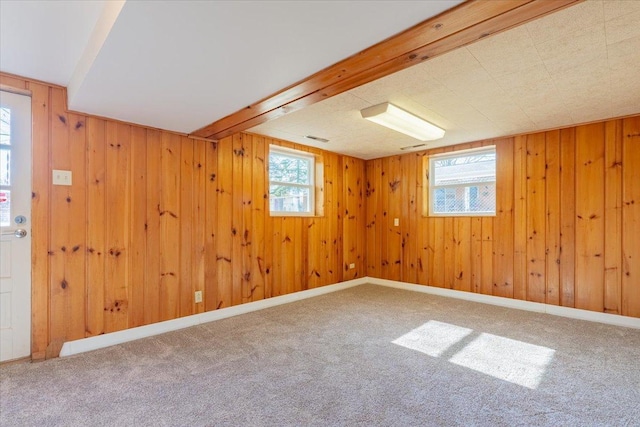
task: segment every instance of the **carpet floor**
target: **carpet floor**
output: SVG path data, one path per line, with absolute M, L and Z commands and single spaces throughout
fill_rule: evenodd
M 71 357 L 36 363 L 13 363 L 0 367 L 0 425 L 5 426 L 640 426 L 640 331 L 475 303 L 371 285 L 362 286 Z

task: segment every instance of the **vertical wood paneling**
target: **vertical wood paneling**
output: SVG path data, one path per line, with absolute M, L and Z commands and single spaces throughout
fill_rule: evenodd
M 160 212 L 160 228 L 161 238 L 160 247 L 161 252 L 160 262 L 161 270 L 159 303 L 160 320 L 167 320 L 179 317 L 180 309 L 180 284 L 181 280 L 180 271 L 180 220 L 182 213 L 180 209 L 180 137 L 173 134 L 163 133 L 161 140 L 162 147 L 161 156 L 162 177 L 161 182 L 162 186 Z
M 162 198 L 162 156 L 161 133 L 154 130 L 147 130 L 147 156 L 146 160 L 147 166 L 147 208 L 146 229 L 147 233 L 146 250 L 144 297 L 144 319 L 146 324 L 158 322 L 160 318 L 160 290 L 162 278 L 162 273 L 160 261 L 161 233 L 161 215 L 160 217 Z
M 33 358 L 54 357 L 64 341 L 230 305 L 234 303 L 336 282 L 346 277 L 344 266 L 355 244 L 356 270 L 373 276 L 468 289 L 487 293 L 486 280 L 492 278 L 493 294 L 526 299 L 527 231 L 531 225 L 528 175 L 539 166 L 527 161 L 527 135 L 495 141 L 498 153 L 497 212 L 495 218 L 451 219 L 422 217 L 427 181 L 424 152 L 406 155 L 364 162 L 255 135 L 239 137 L 245 150 L 234 173 L 233 137 L 217 143 L 191 140 L 174 134 L 65 112 L 64 89 L 13 78 L 12 85 L 32 90 L 33 136 L 33 252 Z M 639 152 L 640 118 L 633 118 L 545 133 L 544 237 L 546 301 L 558 303 L 552 291 L 558 287 L 560 305 L 573 306 L 575 285 L 580 307 L 640 317 L 639 263 Z M 319 156 L 325 192 L 320 216 L 309 219 L 295 218 L 287 224 L 269 215 L 267 207 L 266 168 L 267 146 L 272 143 L 303 149 Z M 51 168 L 72 169 L 74 184 L 70 189 L 51 185 Z M 237 268 L 243 278 L 249 272 L 249 285 L 234 293 L 233 273 Z M 283 237 L 290 238 L 294 261 L 283 263 Z M 240 259 L 232 262 L 235 224 L 243 230 L 236 238 Z M 193 291 L 204 290 L 204 304 L 194 304 Z M 554 278 L 553 264 L 559 251 L 559 279 Z M 389 185 L 398 176 L 401 182 L 392 196 Z M 487 142 L 460 145 L 459 149 L 495 143 Z M 393 215 L 400 218 L 400 231 L 393 228 Z M 356 208 L 355 227 L 344 214 L 353 213 Z M 586 212 L 589 222 L 579 222 Z M 397 251 L 388 248 L 397 240 Z M 252 203 L 247 214 L 247 195 Z M 347 200 L 348 188 L 355 197 Z M 363 202 L 359 201 L 358 178 Z
M 412 154 L 367 161 L 367 224 L 377 216 L 385 218 L 384 226 L 367 228 L 368 274 L 393 280 L 411 281 L 413 276 L 410 258 L 413 250 L 408 247 L 407 234 L 416 235 L 417 260 L 424 255 L 427 273 L 422 272 L 417 261 L 416 282 L 513 298 L 614 313 L 637 313 L 640 290 L 632 278 L 638 255 L 635 202 L 640 181 L 637 177 L 638 163 L 635 141 L 640 133 L 637 129 L 640 119 L 635 117 L 578 127 L 436 149 L 416 154 L 424 160 L 416 166 L 418 179 L 400 183 L 401 200 L 395 200 L 389 185 L 393 180 L 393 162 L 399 159 L 402 181 L 407 181 Z M 496 217 L 428 217 L 428 155 L 494 144 L 497 152 Z M 402 232 L 402 269 L 399 273 L 391 268 L 389 247 L 394 237 L 392 209 L 398 206 Z M 411 212 L 412 191 L 404 185 L 415 187 L 421 214 L 414 218 Z M 372 191 L 388 187 L 388 191 L 376 194 Z
M 218 241 L 220 233 L 218 227 L 218 202 L 219 190 L 218 183 L 219 179 L 218 166 L 218 143 L 212 142 L 206 142 L 204 163 L 205 171 L 205 185 L 204 189 L 205 193 L 206 212 L 205 217 L 205 275 L 204 294 L 203 298 L 206 311 L 214 310 L 220 307 L 218 277 L 218 267 L 220 264 L 218 257 Z
M 560 193 L 560 136 L 559 131 L 547 132 L 546 141 L 546 176 L 545 180 L 546 186 L 546 266 L 547 289 L 546 300 L 547 304 L 560 305 L 560 208 L 561 204 Z
M 131 190 L 130 194 L 131 214 L 129 241 L 129 280 L 128 311 L 129 317 L 128 321 L 129 327 L 136 327 L 144 324 L 146 269 L 135 267 L 146 265 L 146 257 L 147 234 L 146 225 L 147 218 L 146 145 L 146 130 L 139 127 L 131 127 Z
M 481 248 L 481 281 L 480 292 L 484 294 L 491 295 L 493 292 L 494 272 L 493 268 L 494 260 L 494 226 L 495 218 L 487 217 L 483 217 L 481 220 Z M 460 237 L 465 239 L 464 235 Z
M 605 245 L 604 254 L 605 258 L 604 289 L 604 312 L 616 314 L 621 314 L 622 253 L 622 166 L 622 150 L 623 140 L 621 119 L 605 123 L 605 210 L 604 214 L 605 224 Z
M 590 125 L 576 127 L 576 243 L 575 304 L 576 308 L 598 311 L 603 311 L 604 307 L 604 156 L 604 122 Z
M 366 237 L 366 226 L 367 222 L 366 218 L 367 214 L 365 196 L 366 190 L 365 186 L 366 178 L 366 166 L 365 161 L 357 159 L 356 162 L 356 169 L 359 171 L 353 176 L 356 180 L 357 202 L 358 203 L 357 210 L 357 227 L 355 231 L 357 238 L 357 250 L 358 254 L 356 263 L 357 277 L 362 277 L 366 276 L 367 260 L 366 258 L 367 254 L 366 250 L 367 246 Z M 346 280 L 344 276 L 342 280 Z
M 402 238 L 400 226 L 395 226 L 394 219 L 398 218 L 401 224 L 409 219 L 402 218 L 402 208 L 403 204 L 402 193 L 402 188 L 405 184 L 402 180 L 402 173 L 401 169 L 400 156 L 393 156 L 389 158 L 388 177 L 388 184 L 387 191 L 389 191 L 388 220 L 390 236 L 388 243 L 388 250 L 389 268 L 388 273 L 390 278 L 399 277 L 402 281 Z
M 69 114 L 69 148 L 70 168 L 74 173 L 75 177 L 81 185 L 71 186 L 68 197 L 65 202 L 69 208 L 67 218 L 67 224 L 69 228 L 67 251 L 63 251 L 68 255 L 65 267 L 65 278 L 69 291 L 69 319 L 70 323 L 67 327 L 67 340 L 85 337 L 86 328 L 85 323 L 86 313 L 86 227 L 78 226 L 74 224 L 84 224 L 86 220 L 86 192 L 82 186 L 86 181 L 86 117 L 75 114 Z M 62 209 L 58 215 L 63 215 Z
M 343 267 L 345 280 L 349 280 L 357 277 L 357 269 L 350 269 L 350 263 L 357 264 L 358 258 L 357 234 L 358 220 L 358 191 L 357 176 L 353 176 L 360 172 L 356 170 L 356 160 L 352 158 L 345 160 L 343 167 L 344 171 L 343 177 L 344 177 L 345 196 L 343 220 L 344 233 L 343 240 L 344 262 Z
M 255 289 L 254 278 L 252 272 L 254 266 L 253 259 L 252 245 L 254 244 L 254 233 L 252 207 L 254 174 L 253 165 L 253 143 L 252 136 L 248 135 L 244 135 L 242 150 L 242 190 L 241 194 L 242 200 L 242 220 L 241 237 L 242 263 L 240 267 L 242 275 L 242 303 L 253 301 L 253 294 Z
M 482 218 L 478 217 L 471 217 L 471 229 L 470 233 L 471 243 L 471 291 L 477 293 L 485 293 L 486 287 L 486 283 L 483 283 L 482 268 L 483 261 L 482 252 Z
M 342 281 L 345 252 L 352 254 L 356 265 L 353 277 L 364 275 L 366 238 L 365 233 L 366 204 L 364 200 L 365 162 L 294 144 L 243 134 L 219 143 L 195 141 L 176 134 L 65 112 L 65 90 L 0 74 L 3 84 L 30 89 L 33 95 L 33 229 L 35 237 L 33 243 L 33 358 L 55 357 L 64 341 L 94 335 L 272 296 L 274 286 L 279 294 Z M 317 156 L 320 176 L 318 217 L 310 219 L 290 218 L 285 221 L 270 217 L 268 210 L 266 157 L 269 143 L 308 151 Z M 70 187 L 50 186 L 51 168 L 72 170 L 74 185 Z M 345 188 L 352 189 L 351 220 L 346 251 L 344 239 Z M 193 299 L 195 290 L 204 290 L 204 304 L 196 304 Z M 342 172 L 346 162 L 353 166 L 348 175 Z M 283 251 L 282 236 L 291 240 Z M 283 254 L 291 255 L 282 265 Z M 274 266 L 278 277 L 273 281 Z
M 44 359 L 49 341 L 50 296 L 49 290 L 50 200 L 50 152 L 49 111 L 50 107 L 49 94 L 49 87 L 39 84 L 30 82 L 26 85 L 32 93 L 32 221 L 31 229 L 33 236 L 41 236 L 32 240 L 32 355 L 33 359 Z
M 366 256 L 368 265 L 367 274 L 372 277 L 381 277 L 381 241 L 383 233 L 381 229 L 383 221 L 380 209 L 376 209 L 381 201 L 381 160 L 377 159 L 367 163 L 367 210 L 367 245 L 368 251 Z
M 622 315 L 640 317 L 640 118 L 639 116 L 623 120 L 623 179 L 622 208 L 623 212 L 622 239 L 623 267 L 622 274 Z
M 424 167 L 425 156 L 421 153 L 416 153 L 416 177 L 417 181 L 416 198 L 416 218 L 417 224 L 415 236 L 409 237 L 416 240 L 417 252 L 417 268 L 416 283 L 428 283 L 429 279 L 429 249 L 428 222 L 423 216 L 428 197 L 425 192 L 427 188 L 426 171 Z
M 199 291 L 203 293 L 203 299 L 201 303 L 196 303 L 193 300 L 193 309 L 194 313 L 201 313 L 205 311 L 207 294 L 206 289 L 206 272 L 208 263 L 215 265 L 215 262 L 207 263 L 207 259 L 216 259 L 214 255 L 209 258 L 207 258 L 207 203 L 206 185 L 207 181 L 206 168 L 206 151 L 208 142 L 200 140 L 193 140 L 194 150 L 192 168 L 193 166 L 193 194 L 194 196 L 192 233 L 193 249 L 193 266 L 191 274 L 192 280 L 193 292 Z
M 403 199 L 405 200 L 403 208 L 403 218 L 409 220 L 401 222 L 402 232 L 403 260 L 403 281 L 411 283 L 417 283 L 418 265 L 419 228 L 417 219 L 418 217 L 418 205 L 417 194 L 420 190 L 418 179 L 418 171 L 416 165 L 419 159 L 417 155 L 414 154 L 403 157 L 401 162 L 403 175 L 402 181 Z
M 232 220 L 233 210 L 232 211 L 233 201 L 232 193 L 233 185 L 232 163 L 233 153 L 233 142 L 231 137 L 219 141 L 217 150 L 218 154 L 217 159 L 218 164 L 217 187 L 217 203 L 214 208 L 217 212 L 216 242 L 217 280 L 217 303 L 216 308 L 228 307 L 232 305 L 232 294 L 233 290 L 232 273 L 232 234 L 233 224 Z
M 244 148 L 244 135 L 237 134 L 232 137 L 232 161 L 230 165 L 232 169 L 231 180 L 232 193 L 231 228 L 231 239 L 232 243 L 231 262 L 232 275 L 231 298 L 230 305 L 236 305 L 243 303 L 244 287 L 243 270 L 242 266 L 243 252 L 242 241 L 243 243 L 243 226 L 242 228 L 244 210 L 243 203 L 243 162 L 245 149 Z
M 389 246 L 392 239 L 392 235 L 393 219 L 389 212 L 390 189 L 389 186 L 389 170 L 390 158 L 383 158 L 380 163 L 380 194 L 381 208 L 379 214 L 380 227 L 379 232 L 381 234 L 380 241 L 380 249 L 381 253 L 380 264 L 380 276 L 385 279 L 391 279 L 390 272 L 391 255 Z
M 496 142 L 496 155 L 497 159 L 496 172 L 496 216 L 493 222 L 493 233 L 495 237 L 493 241 L 493 288 L 492 293 L 497 296 L 513 298 L 514 294 L 513 284 L 514 280 L 514 204 L 514 144 L 512 139 L 501 139 Z
M 66 327 L 70 322 L 68 318 L 69 299 L 68 283 L 65 276 L 66 256 L 66 249 L 70 224 L 66 219 L 70 216 L 69 209 L 69 204 L 64 202 L 70 197 L 70 187 L 51 186 L 51 205 L 57 209 L 57 215 L 51 217 L 50 244 L 49 252 L 50 258 L 50 305 L 51 317 L 57 321 L 51 322 L 48 353 L 55 353 L 59 351 L 67 336 Z M 68 116 L 64 111 L 64 101 L 62 91 L 57 89 L 51 89 L 50 127 L 51 137 L 51 168 L 69 170 L 71 169 L 68 139 Z
M 453 238 L 454 252 L 454 278 L 453 285 L 454 289 L 468 292 L 471 291 L 471 242 L 469 238 L 471 231 L 471 223 L 470 218 L 466 217 L 454 218 Z M 489 264 L 492 260 L 491 255 L 487 257 Z
M 546 195 L 545 188 L 546 180 L 545 157 L 545 134 L 539 133 L 527 137 L 526 155 L 527 159 L 526 165 L 527 183 L 527 235 L 527 300 L 537 302 L 546 302 L 546 238 L 545 234 L 546 226 L 546 214 L 545 209 Z
M 87 194 L 87 276 L 86 280 L 87 294 L 87 305 L 86 336 L 94 336 L 104 333 L 104 277 L 106 252 L 105 241 L 105 217 L 106 213 L 105 200 L 105 121 L 93 118 L 87 118 L 87 184 L 86 188 Z
M 265 225 L 266 217 L 269 211 L 268 200 L 268 189 L 265 181 L 267 153 L 263 137 L 254 135 L 252 138 L 252 170 L 253 178 L 251 212 L 252 216 L 253 235 L 251 243 L 251 259 L 252 265 L 250 270 L 252 275 L 252 300 L 257 301 L 265 298 L 266 267 L 265 244 L 269 236 L 266 235 Z
M 514 233 L 513 237 L 514 245 L 514 272 L 513 297 L 516 299 L 527 300 L 527 285 L 528 281 L 527 270 L 527 179 L 527 140 L 526 136 L 518 136 L 514 138 L 514 164 L 513 168 L 514 172 Z
M 105 278 L 104 326 L 105 332 L 111 332 L 126 329 L 128 325 L 128 272 L 130 206 L 130 157 L 131 131 L 130 126 L 113 122 L 106 122 L 106 159 L 105 206 L 107 210 L 105 220 Z
M 197 212 L 194 208 L 194 169 L 193 165 L 194 161 L 194 141 L 184 137 L 180 142 L 180 172 L 179 192 L 180 212 L 179 218 L 180 248 L 180 257 L 179 280 L 177 284 L 179 293 L 179 316 L 186 316 L 194 313 L 194 297 L 195 287 L 193 281 L 192 271 L 194 264 L 194 255 L 198 255 L 190 248 L 195 248 L 194 237 L 191 231 L 193 227 L 197 225 L 195 215 Z M 184 248 L 189 248 L 189 250 L 181 250 Z
M 568 307 L 575 307 L 575 301 L 575 179 L 575 128 L 560 130 L 560 197 L 562 202 L 560 212 L 560 305 Z
M 51 346 L 49 352 L 57 353 L 64 341 L 85 337 L 86 284 L 85 286 L 86 248 L 86 227 L 84 226 L 86 218 L 86 194 L 84 190 L 86 168 L 85 151 L 86 127 L 84 117 L 65 113 L 65 92 L 60 89 L 52 89 L 51 95 L 52 169 L 72 170 L 79 185 L 65 186 L 52 186 L 51 210 L 56 213 L 51 217 L 51 294 L 51 314 L 57 321 L 52 323 L 50 331 Z

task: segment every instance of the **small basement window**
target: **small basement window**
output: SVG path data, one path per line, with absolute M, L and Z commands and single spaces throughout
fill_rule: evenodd
M 496 209 L 496 153 L 495 146 L 478 148 L 431 156 L 429 160 L 429 216 L 488 216 L 495 215 Z
M 271 145 L 269 153 L 269 199 L 270 211 L 271 215 L 310 216 L 315 215 L 315 159 L 313 155 L 300 151 Z

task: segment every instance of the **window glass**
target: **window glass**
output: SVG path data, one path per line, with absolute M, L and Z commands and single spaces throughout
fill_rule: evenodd
M 9 108 L 0 108 L 0 145 L 10 145 L 10 130 L 11 117 Z
M 271 213 L 281 215 L 313 215 L 315 195 L 314 186 L 315 165 L 314 157 L 303 152 L 285 149 L 271 145 L 269 157 L 269 190 L 270 196 L 269 201 Z
M 431 198 L 429 209 L 430 215 L 494 215 L 496 202 L 496 157 L 495 146 L 478 150 L 468 150 L 450 154 L 432 157 L 429 162 L 430 192 Z

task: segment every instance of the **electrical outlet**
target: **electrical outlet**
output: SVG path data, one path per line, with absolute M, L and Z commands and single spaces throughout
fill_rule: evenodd
M 52 173 L 53 174 L 52 179 L 52 185 L 71 186 L 72 184 L 72 172 L 64 170 L 53 170 Z
M 195 303 L 202 303 L 202 291 L 195 291 L 195 295 L 194 300 L 195 298 Z
M 356 266 L 355 263 L 350 263 L 349 266 L 350 269 L 355 269 Z
M 395 227 L 399 226 L 399 218 L 394 218 L 394 226 L 397 226 Z

